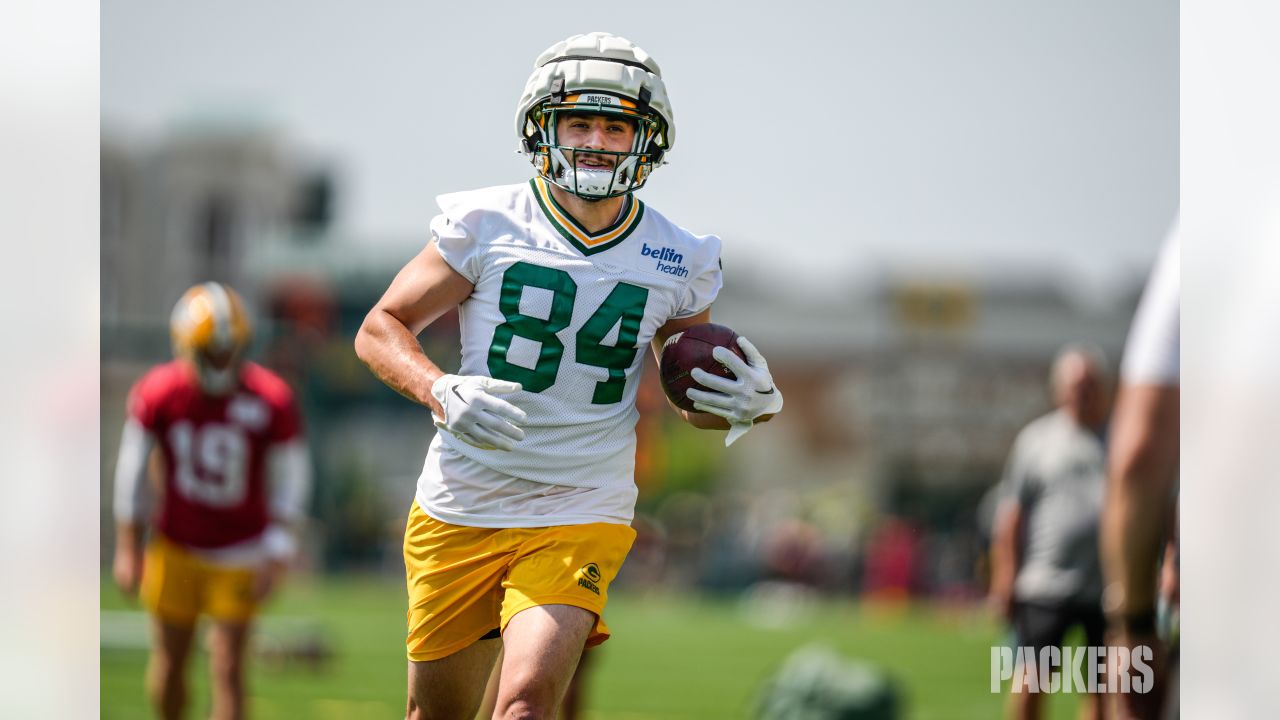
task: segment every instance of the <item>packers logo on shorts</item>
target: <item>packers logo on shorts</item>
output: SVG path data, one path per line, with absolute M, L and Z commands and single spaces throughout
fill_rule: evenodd
M 601 581 L 602 575 L 598 567 L 595 563 L 589 563 L 581 568 L 576 575 L 578 575 L 578 585 L 587 589 L 598 595 L 600 594 L 599 588 L 597 584 Z

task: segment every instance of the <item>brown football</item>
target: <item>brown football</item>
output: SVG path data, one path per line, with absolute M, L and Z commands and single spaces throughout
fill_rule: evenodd
M 660 365 L 661 384 L 667 396 L 678 408 L 694 412 L 693 402 L 685 394 L 690 387 L 708 390 L 692 378 L 691 371 L 695 368 L 700 368 L 714 375 L 727 378 L 736 377 L 729 369 L 714 359 L 713 351 L 716 346 L 726 347 L 745 360 L 745 355 L 737 343 L 738 334 L 726 326 L 712 323 L 706 323 L 693 326 L 670 337 L 662 350 Z

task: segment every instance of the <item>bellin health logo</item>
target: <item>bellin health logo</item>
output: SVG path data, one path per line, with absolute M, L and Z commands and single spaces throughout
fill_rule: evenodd
M 650 248 L 645 242 L 641 251 L 642 256 L 652 257 L 658 260 L 656 269 L 661 272 L 683 278 L 688 275 L 688 269 L 680 264 L 683 260 L 683 255 L 668 247 Z

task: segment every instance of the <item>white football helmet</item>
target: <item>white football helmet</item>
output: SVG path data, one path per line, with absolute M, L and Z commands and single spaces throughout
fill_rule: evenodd
M 560 41 L 539 55 L 519 103 L 515 121 L 522 152 L 526 153 L 542 178 L 584 199 L 596 200 L 623 195 L 643 186 L 652 170 L 662 164 L 664 155 L 674 144 L 675 131 L 672 111 L 658 64 L 643 50 L 627 39 L 601 32 L 591 32 Z M 574 149 L 558 144 L 556 136 L 557 116 L 564 111 L 623 116 L 637 123 L 635 139 L 630 152 L 591 151 L 595 154 L 617 156 L 612 172 L 577 169 L 571 159 Z

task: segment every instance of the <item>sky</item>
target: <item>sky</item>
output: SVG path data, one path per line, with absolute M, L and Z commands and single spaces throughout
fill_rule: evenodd
M 1029 2 L 1022 0 L 873 0 L 861 2 L 676 2 L 561 4 L 386 2 L 374 4 L 228 0 L 214 4 L 108 0 L 101 5 L 101 107 L 104 130 L 127 137 L 152 138 L 195 118 L 236 118 L 277 127 L 299 148 L 333 162 L 340 172 L 339 226 L 361 242 L 419 242 L 443 192 L 524 181 L 532 169 L 515 151 L 514 107 L 538 53 L 569 34 L 603 29 L 632 39 L 660 62 L 678 128 L 675 148 L 639 195 L 647 204 L 695 232 L 722 236 L 725 264 L 838 285 L 876 268 L 963 275 L 1050 268 L 1087 280 L 1145 272 L 1176 210 L 1178 187 L 1178 9 L 1172 0 Z

